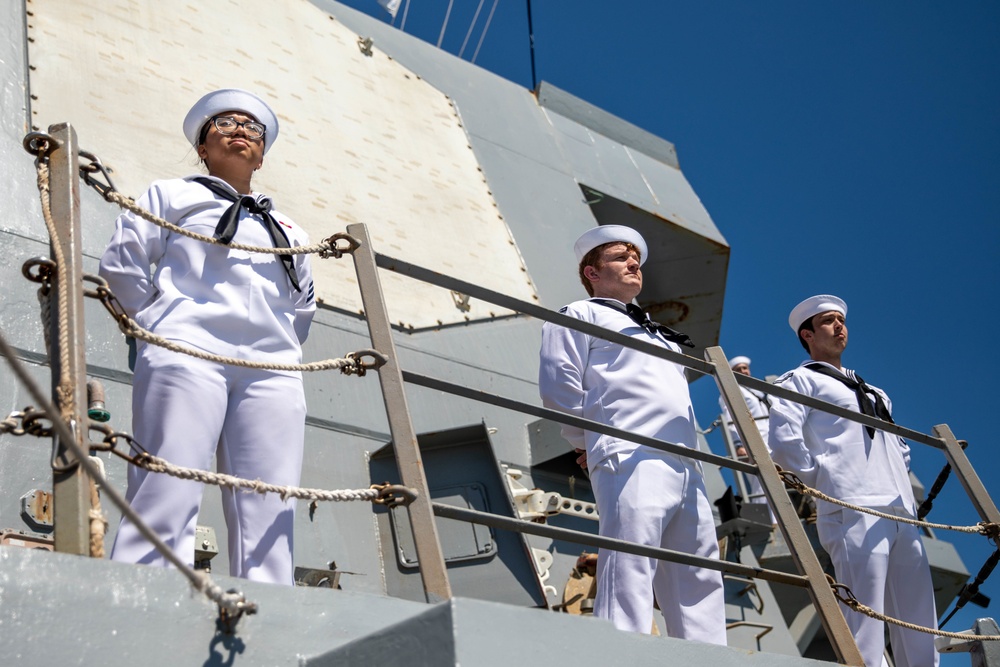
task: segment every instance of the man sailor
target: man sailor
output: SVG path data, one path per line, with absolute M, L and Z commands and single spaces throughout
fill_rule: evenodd
M 540 360 L 539 390 L 545 407 L 692 448 L 696 447 L 694 415 L 683 366 L 548 322 L 543 327 Z M 585 455 L 600 516 L 600 535 L 642 544 L 668 548 L 710 558 L 718 558 L 715 525 L 698 462 L 615 437 L 563 425 L 562 435 Z M 654 594 L 663 614 L 668 636 L 719 644 L 726 644 L 724 596 L 720 572 L 603 549 L 599 550 L 594 615 L 609 620 L 620 629 L 648 634 L 651 630 Z M 641 264 L 648 258 L 647 244 L 637 232 L 625 226 L 609 225 L 588 230 L 574 244 L 581 281 L 592 298 L 572 303 L 559 312 L 656 345 L 680 352 L 678 344 L 665 338 L 687 338 L 651 322 L 633 302 L 642 288 Z
M 765 444 L 768 440 L 769 422 L 771 399 L 767 394 L 741 385 L 740 388 L 748 410 Z M 723 398 L 720 395 L 719 402 L 722 412 L 723 422 L 729 433 L 735 449 L 736 456 L 744 461 L 748 459 L 747 451 L 740 436 Z M 766 498 L 763 494 L 763 489 L 758 475 L 747 475 L 750 496 L 745 502 L 766 504 Z M 736 356 L 729 360 L 730 368 L 736 373 L 751 376 L 750 366 L 751 358 L 744 356 Z M 773 513 L 770 520 L 774 522 Z
M 900 437 L 784 399 L 773 398 L 770 416 L 769 443 L 775 462 L 821 492 L 849 503 L 908 518 L 917 516 L 909 475 L 909 447 Z M 817 504 L 819 540 L 832 559 L 837 580 L 849 587 L 861 602 L 879 612 L 922 626 L 936 628 L 936 612 L 927 557 L 916 526 L 876 517 L 820 500 Z M 891 403 L 884 391 L 867 384 L 856 373 L 842 366 L 841 358 L 847 344 L 846 303 L 834 295 L 817 295 L 800 302 L 791 312 L 788 323 L 811 358 L 777 380 L 776 385 L 891 422 Z M 928 667 L 939 664 L 931 635 L 890 625 L 889 632 L 896 667 Z M 845 616 L 867 666 L 885 665 L 884 622 L 847 610 Z

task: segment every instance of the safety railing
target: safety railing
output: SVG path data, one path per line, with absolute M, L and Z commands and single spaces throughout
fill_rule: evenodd
M 434 515 L 493 527 L 635 554 L 806 588 L 839 661 L 859 665 L 862 659 L 831 588 L 764 443 L 742 399 L 740 385 L 816 408 L 867 426 L 871 426 L 944 451 L 951 466 L 984 523 L 1000 524 L 1000 514 L 957 440 L 946 424 L 934 427 L 934 437 L 811 398 L 747 376 L 733 374 L 720 347 L 707 348 L 705 361 L 681 354 L 374 251 L 365 225 L 348 226 L 363 305 L 373 346 L 388 358 L 378 372 L 402 484 L 416 491 L 416 498 L 407 505 L 426 598 L 432 602 L 452 597 Z M 692 555 L 432 502 L 406 399 L 405 382 L 645 445 L 662 451 L 760 477 L 764 491 L 800 574 L 795 574 Z M 715 379 L 751 460 L 744 462 L 630 432 L 400 368 L 377 269 L 385 269 L 513 311 L 585 333 L 670 361 Z M 77 146 L 71 126 L 50 127 L 60 146 L 50 154 L 52 211 L 62 229 L 53 239 L 53 252 L 60 266 L 59 279 L 81 286 L 69 300 L 60 299 L 52 322 L 53 392 L 61 420 L 75 430 L 73 446 L 66 447 L 67 429 L 57 428 L 54 482 L 57 550 L 87 554 L 90 465 L 73 465 L 84 444 L 86 392 L 82 310 L 82 283 Z
M 513 297 L 374 251 L 364 225 L 350 225 L 347 232 L 361 243 L 354 255 L 362 293 L 381 291 L 377 280 L 370 283 L 360 279 L 363 265 L 366 277 L 371 275 L 371 266 L 385 269 L 529 316 L 591 335 L 679 364 L 695 372 L 713 376 L 749 455 L 748 463 L 621 430 L 603 424 L 400 368 L 400 377 L 408 383 L 645 445 L 659 450 L 760 477 L 762 488 L 797 568 L 798 575 L 724 561 L 701 558 L 684 553 L 625 542 L 604 537 L 432 502 L 434 515 L 477 523 L 500 529 L 615 550 L 806 588 L 817 610 L 827 636 L 840 662 L 859 665 L 863 662 L 836 598 L 766 447 L 740 392 L 741 385 L 818 409 L 943 450 L 984 523 L 998 523 L 1000 514 L 957 440 L 946 425 L 935 426 L 933 436 L 820 401 L 748 376 L 733 374 L 721 348 L 709 347 L 701 360 L 615 332 Z

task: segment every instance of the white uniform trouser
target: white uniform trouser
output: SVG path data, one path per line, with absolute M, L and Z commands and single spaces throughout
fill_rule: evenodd
M 220 472 L 281 485 L 298 486 L 301 472 L 305 414 L 305 399 L 300 375 L 226 366 L 189 357 L 150 345 L 141 346 L 133 384 L 133 429 L 136 439 L 147 451 L 176 465 L 207 470 L 216 454 Z M 259 581 L 293 584 L 292 543 L 295 500 L 282 501 L 277 495 L 240 492 L 222 488 L 223 507 L 228 530 L 231 575 Z M 184 562 L 193 563 L 195 529 L 204 485 L 129 466 L 127 498 L 133 508 Z M 165 566 L 169 563 L 141 535 L 131 522 L 123 517 L 111 555 L 114 560 Z
M 601 535 L 647 545 L 662 547 L 710 558 L 718 558 L 718 547 L 713 517 L 701 472 L 694 462 L 687 462 L 668 454 L 640 447 L 630 454 L 613 455 L 598 464 L 590 475 L 599 510 Z M 721 574 L 717 571 L 602 549 L 598 556 L 595 616 L 608 619 L 619 629 L 650 634 L 653 618 L 653 591 L 662 611 L 668 636 L 726 645 L 724 593 Z
M 834 566 L 836 579 L 850 588 L 860 602 L 884 614 L 922 626 L 936 628 L 936 612 L 928 560 L 916 527 L 846 509 L 818 516 L 817 527 L 819 540 L 830 556 Z M 930 667 L 938 665 L 939 655 L 934 649 L 934 636 L 889 624 L 889 631 L 896 667 Z M 885 666 L 884 652 L 885 646 L 884 623 L 841 606 L 867 667 Z M 907 516 L 898 508 L 877 507 L 872 509 Z

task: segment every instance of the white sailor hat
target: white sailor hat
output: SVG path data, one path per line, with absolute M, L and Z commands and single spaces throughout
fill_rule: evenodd
M 647 244 L 641 235 L 633 229 L 625 226 L 617 225 L 603 225 L 591 229 L 580 236 L 574 244 L 574 249 L 578 263 L 582 261 L 585 255 L 593 249 L 604 244 L 615 242 L 631 243 L 638 248 L 640 257 L 640 266 L 646 261 L 648 254 Z
M 277 117 L 270 107 L 260 98 L 252 93 L 241 89 L 230 88 L 217 90 L 206 94 L 194 104 L 184 119 L 183 128 L 185 136 L 193 146 L 197 148 L 200 131 L 207 121 L 218 114 L 228 111 L 239 111 L 251 115 L 259 122 L 265 125 L 264 146 L 264 154 L 268 151 L 279 133 L 279 126 Z
M 847 311 L 847 305 L 843 300 L 835 296 L 826 294 L 813 296 L 804 300 L 794 307 L 789 316 L 788 321 L 790 328 L 797 334 L 802 324 L 817 314 L 833 311 L 839 312 L 846 317 Z
M 738 365 L 742 364 L 751 365 L 751 358 L 744 356 L 736 356 L 728 360 L 729 365 L 731 369 Z

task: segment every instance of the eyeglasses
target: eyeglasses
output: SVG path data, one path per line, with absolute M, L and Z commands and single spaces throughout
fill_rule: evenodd
M 265 135 L 266 129 L 265 125 L 256 121 L 247 121 L 241 122 L 230 116 L 217 116 L 212 118 L 213 123 L 218 132 L 224 135 L 233 135 L 239 127 L 243 128 L 248 138 L 252 140 L 259 140 Z

